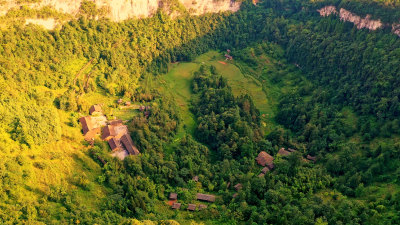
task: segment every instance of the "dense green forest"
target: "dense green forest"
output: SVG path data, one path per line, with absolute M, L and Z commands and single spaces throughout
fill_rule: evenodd
M 243 1 L 240 11 L 192 16 L 184 12 L 173 19 L 160 9 L 153 18 L 127 20 L 118 23 L 102 18 L 93 20 L 100 11 L 90 2 L 85 1 L 81 8 L 82 17 L 63 24 L 62 28 L 50 32 L 35 25 L 14 25 L 0 31 L 0 191 L 0 223 L 13 224 L 216 224 L 398 224 L 400 220 L 400 75 L 400 38 L 386 29 L 372 31 L 356 28 L 353 24 L 343 22 L 334 16 L 321 18 L 316 11 L 319 7 L 332 4 L 349 9 L 362 15 L 370 14 L 387 22 L 400 21 L 398 1 L 321 1 L 267 0 L 254 5 L 249 1 Z M 92 145 L 83 139 L 78 118 L 85 115 L 92 104 L 103 104 L 103 111 L 109 119 L 116 117 L 126 120 L 131 136 L 141 153 L 137 156 L 129 156 L 122 161 L 112 157 L 107 143 L 97 138 Z M 240 78 L 259 88 L 268 101 L 260 100 L 254 92 L 242 93 L 227 69 L 235 68 Z M 187 212 L 187 205 L 196 201 L 196 193 L 210 193 L 218 197 L 201 212 Z M 275 168 L 262 176 L 258 176 L 262 168 L 255 159 L 261 150 L 275 157 Z M 186 83 L 167 78 L 176 64 L 191 67 Z M 150 107 L 146 112 L 124 110 L 115 103 L 119 98 Z M 177 193 L 182 210 L 172 210 L 166 203 L 170 192 Z M 187 96 L 179 96 L 180 90 L 169 88 L 168 82 L 180 83 Z M 298 150 L 287 157 L 276 154 L 281 147 Z M 222 59 L 228 48 L 231 52 L 232 62 Z M 204 52 L 217 51 L 217 55 L 205 60 Z M 316 156 L 316 163 L 305 159 L 307 155 Z M 232 186 L 240 182 L 243 187 L 237 191 Z

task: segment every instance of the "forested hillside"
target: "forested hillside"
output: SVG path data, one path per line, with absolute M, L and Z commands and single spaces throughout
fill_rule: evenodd
M 387 28 L 374 30 L 357 29 L 353 24 L 341 21 L 336 15 L 321 18 L 316 10 L 327 5 L 343 7 L 363 15 L 370 14 L 386 23 L 398 22 L 400 18 L 398 1 L 317 1 L 269 0 L 256 3 L 244 0 L 239 11 L 198 16 L 182 15 L 173 19 L 162 11 L 147 19 L 132 19 L 117 23 L 106 19 L 93 20 L 96 15 L 84 16 L 66 23 L 59 29 L 47 31 L 37 25 L 12 25 L 0 31 L 0 193 L 0 224 L 177 224 L 306 224 L 397 224 L 400 219 L 400 102 L 400 38 Z M 107 119 L 122 119 L 141 154 L 120 160 L 111 156 L 108 144 L 97 137 L 92 143 L 84 140 L 78 118 L 88 115 L 89 106 L 100 103 Z M 256 159 L 260 152 L 273 156 L 274 167 L 260 166 Z M 168 201 L 169 193 L 176 193 L 182 209 L 172 210 Z M 199 202 L 196 193 L 206 193 L 217 197 L 214 202 Z M 143 110 L 132 109 L 118 104 L 118 99 L 147 107 Z M 206 205 L 202 212 L 187 210 L 189 204 Z M 96 12 L 95 4 L 85 5 Z

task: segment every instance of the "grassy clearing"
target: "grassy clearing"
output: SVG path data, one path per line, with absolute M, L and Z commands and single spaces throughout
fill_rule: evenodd
M 176 141 L 182 137 L 186 130 L 193 135 L 195 128 L 195 122 L 193 114 L 191 113 L 189 109 L 191 94 L 191 82 L 193 78 L 193 72 L 199 69 L 201 65 L 211 65 L 215 66 L 219 74 L 228 80 L 229 85 L 232 87 L 233 93 L 236 96 L 247 94 L 251 96 L 257 108 L 259 109 L 263 119 L 263 124 L 270 130 L 275 125 L 273 121 L 276 109 L 277 98 L 278 94 L 271 95 L 272 97 L 267 96 L 267 93 L 271 93 L 280 92 L 279 88 L 273 86 L 271 91 L 267 92 L 265 90 L 266 86 L 269 91 L 270 89 L 269 85 L 265 85 L 257 79 L 252 76 L 243 73 L 241 67 L 243 63 L 232 61 L 226 61 L 222 53 L 215 51 L 211 51 L 197 57 L 193 62 L 186 62 L 171 64 L 170 72 L 161 78 L 161 82 L 167 90 L 174 98 L 180 108 L 180 111 L 185 129 L 181 128 L 178 133 Z
M 239 96 L 247 94 L 251 96 L 256 106 L 260 111 L 261 114 L 264 114 L 270 112 L 270 106 L 266 94 L 263 92 L 261 83 L 255 79 L 251 77 L 247 77 L 241 72 L 239 68 L 234 65 L 229 63 L 225 65 L 219 62 L 211 61 L 210 64 L 215 66 L 220 74 L 227 79 L 230 86 L 232 87 L 233 93 L 235 96 Z
M 256 107 L 259 109 L 262 116 L 262 123 L 267 133 L 277 126 L 274 120 L 275 115 L 277 111 L 277 106 L 278 100 L 283 90 L 290 83 L 285 83 L 280 86 L 271 83 L 269 78 L 265 75 L 264 70 L 267 68 L 275 68 L 277 63 L 267 56 L 263 55 L 254 58 L 257 63 L 257 67 L 255 68 L 249 66 L 244 62 L 235 60 L 231 61 L 226 61 L 222 54 L 216 51 L 212 51 L 201 56 L 197 60 L 201 59 L 204 64 L 215 66 L 219 74 L 220 74 L 227 79 L 229 84 L 232 88 L 234 95 L 237 96 L 247 94 L 251 96 Z
M 191 82 L 193 78 L 193 72 L 199 69 L 200 64 L 196 63 L 174 63 L 176 64 L 171 64 L 171 68 L 169 73 L 162 77 L 160 82 L 162 83 L 165 90 L 168 93 L 173 97 L 176 103 L 180 110 L 179 111 L 182 121 L 182 126 L 179 128 L 178 133 L 176 140 L 177 141 L 187 132 L 194 135 L 195 126 L 196 122 L 194 116 L 189 109 L 191 96 L 192 95 L 191 86 Z

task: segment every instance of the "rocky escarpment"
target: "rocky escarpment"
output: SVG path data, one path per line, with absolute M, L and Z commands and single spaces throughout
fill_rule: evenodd
M 372 20 L 370 15 L 366 15 L 366 17 L 365 18 L 361 18 L 361 17 L 345 9 L 341 8 L 340 11 L 340 18 L 341 20 L 350 22 L 354 23 L 357 27 L 359 29 L 366 28 L 370 30 L 375 30 L 379 28 L 382 28 L 383 26 L 382 22 L 379 20 Z
M 337 14 L 338 13 L 335 6 L 327 6 L 323 8 L 322 8 L 318 10 L 317 10 L 320 14 L 321 16 L 325 17 L 333 14 Z
M 380 19 L 376 20 L 371 19 L 371 15 L 367 15 L 363 18 L 358 15 L 347 10 L 343 8 L 341 8 L 338 13 L 338 11 L 335 6 L 326 6 L 318 10 L 319 14 L 324 17 L 329 16 L 334 14 L 339 16 L 339 18 L 343 21 L 350 22 L 354 24 L 358 29 L 362 29 L 365 28 L 371 30 L 375 30 L 386 27 L 392 27 L 392 32 L 400 37 L 400 24 L 383 24 Z
M 400 37 L 400 22 L 399 24 L 395 23 L 393 24 L 392 25 L 392 32 Z
M 93 0 L 97 7 L 105 12 L 105 16 L 114 21 L 121 21 L 130 18 L 143 18 L 152 16 L 159 8 L 172 3 L 172 0 Z M 28 7 L 35 9 L 39 9 L 47 6 L 60 12 L 72 15 L 78 15 L 81 4 L 84 0 L 46 0 L 26 1 L 4 0 L 0 2 L 0 16 L 4 16 L 12 9 L 20 8 L 21 6 Z M 210 12 L 214 13 L 222 11 L 237 11 L 240 7 L 240 3 L 232 0 L 176 0 L 186 8 L 188 12 L 194 15 L 198 15 Z

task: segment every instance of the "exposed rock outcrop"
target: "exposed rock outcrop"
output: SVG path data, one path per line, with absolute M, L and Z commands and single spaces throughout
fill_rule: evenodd
M 393 24 L 392 25 L 392 32 L 400 37 L 400 23 L 395 23 Z
M 371 30 L 375 30 L 386 27 L 390 27 L 392 28 L 392 32 L 400 37 L 400 23 L 386 24 L 382 23 L 380 19 L 376 20 L 371 19 L 371 15 L 367 15 L 363 18 L 354 13 L 351 12 L 343 8 L 341 8 L 338 13 L 338 11 L 335 6 L 326 6 L 316 11 L 318 11 L 320 15 L 320 16 L 325 17 L 335 14 L 339 16 L 340 20 L 353 23 L 358 29 L 362 29 L 365 28 Z
M 325 17 L 329 16 L 333 14 L 337 14 L 338 13 L 335 6 L 327 6 L 323 8 L 322 8 L 318 10 L 317 10 L 320 14 L 321 16 Z
M 169 1 L 163 0 L 93 0 L 99 9 L 100 8 L 107 9 L 108 12 L 106 16 L 114 21 L 121 21 L 130 18 L 137 18 L 150 17 L 162 6 Z M 33 8 L 40 8 L 45 6 L 49 6 L 54 9 L 63 13 L 74 15 L 78 14 L 81 3 L 84 0 L 40 0 L 36 3 L 16 3 L 19 1 L 13 0 L 4 0 L 0 5 L 0 16 L 6 14 L 11 9 L 20 7 L 24 5 Z M 177 0 L 192 14 L 198 15 L 210 12 L 214 13 L 222 11 L 237 11 L 240 7 L 240 3 L 229 0 L 221 0 L 217 1 L 213 0 Z
M 357 27 L 359 29 L 366 28 L 371 30 L 375 30 L 379 28 L 382 28 L 383 26 L 382 22 L 379 20 L 372 20 L 370 15 L 368 15 L 364 18 L 362 18 L 359 16 L 345 9 L 341 8 L 340 11 L 340 18 L 341 20 L 350 22 L 354 23 Z
M 47 29 L 51 30 L 55 28 L 58 24 L 58 22 L 53 18 L 50 18 L 46 19 L 26 19 L 25 25 L 26 24 L 35 24 L 40 25 Z

